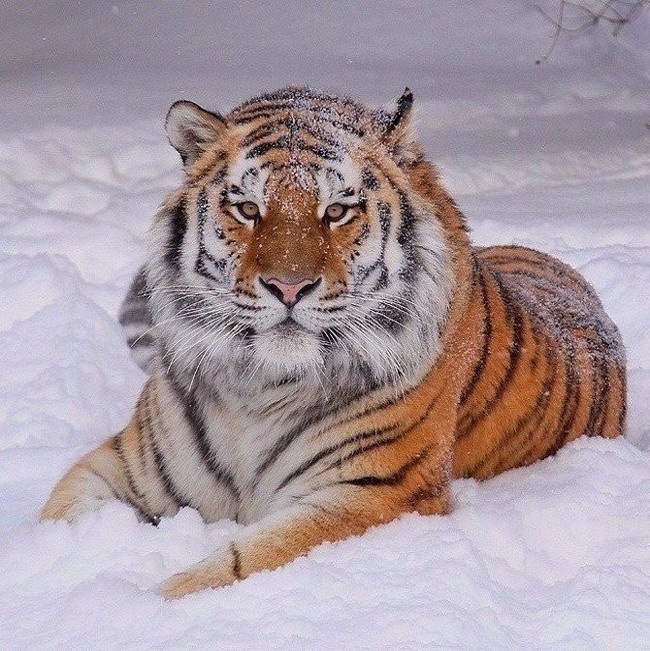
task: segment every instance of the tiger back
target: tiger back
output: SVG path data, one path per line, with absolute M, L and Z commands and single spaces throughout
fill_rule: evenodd
M 483 323 L 481 355 L 477 357 L 472 375 L 463 389 L 457 430 L 454 463 L 455 475 L 484 479 L 514 467 L 526 465 L 555 453 L 562 445 L 582 435 L 612 437 L 623 434 L 626 386 L 624 349 L 616 327 L 606 314 L 592 287 L 569 266 L 552 257 L 528 248 L 512 246 L 496 246 L 473 251 L 476 261 L 475 294 L 481 297 L 477 318 Z
M 622 432 L 625 409 L 625 361 L 620 336 L 588 283 L 566 265 L 542 253 L 519 247 L 472 248 L 464 218 L 411 134 L 411 91 L 406 91 L 393 109 L 370 109 L 352 100 L 292 87 L 249 100 L 224 117 L 183 101 L 172 106 L 166 123 L 169 140 L 182 157 L 186 177 L 154 217 L 147 261 L 129 291 L 120 317 L 135 353 L 151 374 L 128 427 L 80 460 L 58 483 L 41 517 L 71 519 L 112 499 L 124 500 L 152 523 L 190 505 L 209 521 L 227 517 L 247 525 L 211 557 L 161 584 L 159 591 L 171 599 L 203 588 L 227 585 L 259 570 L 276 568 L 326 540 L 340 540 L 410 511 L 441 515 L 451 508 L 449 485 L 454 476 L 486 477 L 542 459 L 582 434 L 614 437 Z

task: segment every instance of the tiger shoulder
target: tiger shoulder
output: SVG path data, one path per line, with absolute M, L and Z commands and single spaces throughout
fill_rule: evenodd
M 626 400 L 624 349 L 618 332 L 587 280 L 567 265 L 539 251 L 515 246 L 473 248 L 464 218 L 415 139 L 411 125 L 413 97 L 408 89 L 391 109 L 371 109 L 354 100 L 290 86 L 252 99 L 223 115 L 182 100 L 171 107 L 166 124 L 169 140 L 183 159 L 183 183 L 168 196 L 152 221 L 148 257 L 127 294 L 120 317 L 135 357 L 150 374 L 129 424 L 75 464 L 56 486 L 41 515 L 46 519 L 72 519 L 115 498 L 130 504 L 143 519 L 155 522 L 187 506 L 197 509 L 206 521 L 230 518 L 246 525 L 206 560 L 166 580 L 158 590 L 169 599 L 210 587 L 226 586 L 257 571 L 278 568 L 322 542 L 344 539 L 410 511 L 441 515 L 451 510 L 450 483 L 456 477 L 484 478 L 541 460 L 580 435 L 614 437 L 623 432 Z

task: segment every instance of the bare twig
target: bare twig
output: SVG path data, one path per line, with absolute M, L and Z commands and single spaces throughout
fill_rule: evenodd
M 546 53 L 536 60 L 537 64 L 547 61 L 557 45 L 562 33 L 575 34 L 593 29 L 599 24 L 605 23 L 611 26 L 612 35 L 617 36 L 623 27 L 635 19 L 643 9 L 650 7 L 650 0 L 606 0 L 598 2 L 592 0 L 589 5 L 586 0 L 581 2 L 572 0 L 559 0 L 558 14 L 557 18 L 551 16 L 539 6 L 535 6 L 536 10 L 555 27 L 551 44 Z M 571 26 L 567 26 L 567 19 L 573 19 L 577 21 Z

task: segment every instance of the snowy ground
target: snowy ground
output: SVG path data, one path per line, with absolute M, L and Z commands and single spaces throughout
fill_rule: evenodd
M 216 10 L 197 3 L 3 3 L 0 9 L 0 55 L 3 101 L 0 107 L 0 626 L 0 649 L 231 649 L 650 648 L 650 129 L 650 17 L 647 12 L 614 39 L 603 29 L 574 38 L 563 37 L 547 64 L 533 64 L 551 43 L 552 27 L 526 2 L 384 2 L 367 3 L 220 3 Z M 456 511 L 446 518 L 408 516 L 359 538 L 324 546 L 276 572 L 256 575 L 237 585 L 167 604 L 147 590 L 159 580 L 201 558 L 238 525 L 227 521 L 207 526 L 189 509 L 156 528 L 139 523 L 124 505 L 112 505 L 73 524 L 36 524 L 37 513 L 56 480 L 73 460 L 125 424 L 144 378 L 129 357 L 114 316 L 131 275 L 141 261 L 148 220 L 160 200 L 179 178 L 179 160 L 165 140 L 161 122 L 168 105 L 180 96 L 225 109 L 249 95 L 291 82 L 350 93 L 372 103 L 396 97 L 408 83 L 416 95 L 419 134 L 469 219 L 477 243 L 516 242 L 544 249 L 577 266 L 595 286 L 622 333 L 628 350 L 630 405 L 626 440 L 580 440 L 550 459 L 485 483 L 455 482 Z

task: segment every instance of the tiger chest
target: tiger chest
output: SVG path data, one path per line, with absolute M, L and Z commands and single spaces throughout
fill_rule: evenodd
M 301 476 L 297 470 L 319 442 L 308 427 L 302 429 L 300 416 L 288 417 L 280 411 L 267 416 L 252 415 L 244 409 L 229 409 L 213 406 L 207 415 L 206 426 L 207 443 L 216 463 L 223 472 L 230 489 L 234 494 L 232 506 L 224 516 L 232 518 L 243 524 L 249 524 L 289 506 L 318 487 L 318 482 L 310 475 Z

